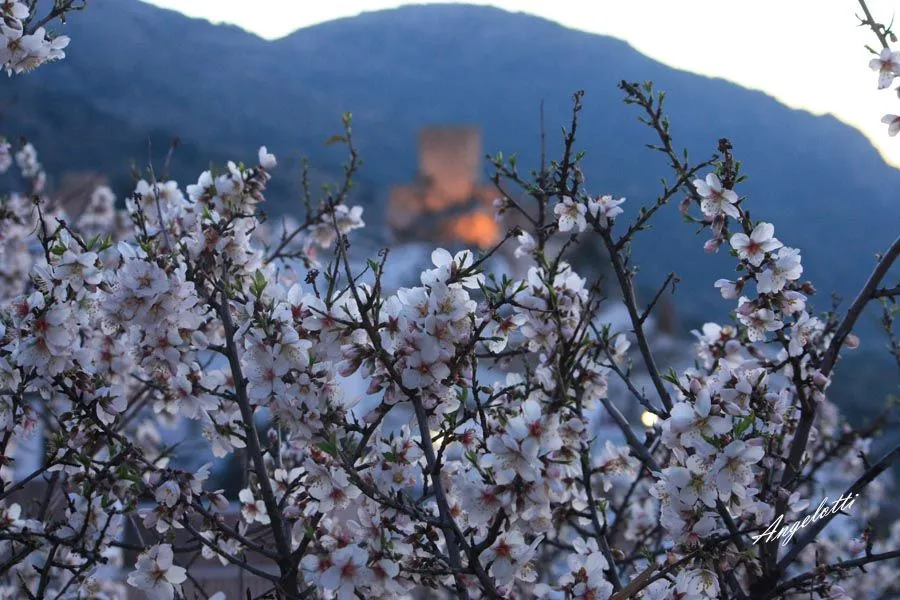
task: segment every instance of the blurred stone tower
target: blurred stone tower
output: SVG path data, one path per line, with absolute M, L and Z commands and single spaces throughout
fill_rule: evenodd
M 487 248 L 500 239 L 500 228 L 493 218 L 492 200 L 499 195 L 493 186 L 481 184 L 480 172 L 483 163 L 481 129 L 473 126 L 424 127 L 419 134 L 419 164 L 416 179 L 410 184 L 395 187 L 391 190 L 386 220 L 398 242 L 425 240 L 440 244 L 457 244 Z

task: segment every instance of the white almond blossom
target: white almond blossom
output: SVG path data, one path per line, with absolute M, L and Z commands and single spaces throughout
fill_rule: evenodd
M 181 584 L 188 578 L 185 569 L 173 564 L 174 557 L 171 545 L 167 544 L 160 544 L 153 547 L 138 556 L 135 570 L 129 574 L 127 580 L 129 585 L 141 590 L 152 600 L 172 600 L 181 595 Z
M 878 88 L 883 89 L 888 87 L 892 84 L 894 79 L 900 72 L 900 52 L 895 52 L 888 48 L 883 48 L 878 57 L 870 59 L 869 68 L 879 72 Z
M 266 146 L 261 146 L 258 153 L 258 158 L 260 166 L 267 170 L 274 169 L 277 165 L 277 161 L 276 157 L 272 154 L 268 152 Z
M 270 520 L 264 500 L 256 500 L 252 492 L 249 488 L 245 488 L 239 491 L 238 497 L 241 504 L 241 512 L 242 516 L 247 523 L 251 523 L 258 522 L 262 524 L 269 524 Z
M 761 342 L 766 340 L 768 333 L 778 331 L 784 327 L 784 323 L 780 320 L 775 312 L 767 308 L 763 308 L 755 309 L 744 297 L 739 304 L 738 317 L 741 323 L 747 327 L 747 334 L 751 342 Z M 742 309 L 743 305 L 747 309 Z
M 798 280 L 803 271 L 801 263 L 800 251 L 792 248 L 782 247 L 775 256 L 774 263 L 757 277 L 757 288 L 760 294 L 771 294 L 780 292 L 788 282 Z
M 355 600 L 357 586 L 367 585 L 373 578 L 373 573 L 367 566 L 368 554 L 360 548 L 355 546 L 347 546 L 336 551 L 329 557 L 331 565 L 322 575 L 319 581 L 319 585 L 334 592 L 338 600 Z
M 896 136 L 899 131 L 900 133 L 900 115 L 891 114 L 887 114 L 882 117 L 881 122 L 888 125 L 888 134 L 892 137 Z
M 772 224 L 763 222 L 756 225 L 749 236 L 743 233 L 736 233 L 731 237 L 730 244 L 737 252 L 739 257 L 757 267 L 762 263 L 768 253 L 782 247 L 782 243 L 773 237 L 775 228 Z
M 522 231 L 516 238 L 518 245 L 515 250 L 514 253 L 515 258 L 521 258 L 529 255 L 536 249 L 536 243 L 531 234 L 526 231 Z
M 484 561 L 490 565 L 490 574 L 502 585 L 508 584 L 515 578 L 521 578 L 525 574 L 526 580 L 530 580 L 527 569 L 528 563 L 534 556 L 536 547 L 541 542 L 540 537 L 530 544 L 526 543 L 521 533 L 514 531 L 499 536 L 495 543 L 484 552 Z
M 598 220 L 604 226 L 608 226 L 611 221 L 617 216 L 623 213 L 623 209 L 619 206 L 625 202 L 625 198 L 615 199 L 610 195 L 605 195 L 601 196 L 588 198 L 587 213 Z
M 693 404 L 686 402 L 680 402 L 673 407 L 669 423 L 672 432 L 679 435 L 681 443 L 686 447 L 692 447 L 705 454 L 712 454 L 715 450 L 706 440 L 728 432 L 732 426 L 730 417 L 712 414 L 712 407 L 710 395 L 708 390 L 701 390 Z
M 721 294 L 724 299 L 734 299 L 738 298 L 741 292 L 742 286 L 740 283 L 725 279 L 718 279 L 713 286 L 719 289 Z
M 565 197 L 554 206 L 554 213 L 557 217 L 559 231 L 564 233 L 574 230 L 581 233 L 585 230 L 587 223 L 585 218 L 586 206 L 582 203 L 571 197 Z
M 724 188 L 717 175 L 713 173 L 709 173 L 704 180 L 697 179 L 692 182 L 701 199 L 701 209 L 706 216 L 713 217 L 722 214 L 738 219 L 740 213 L 735 205 L 739 199 L 738 195 L 732 190 Z

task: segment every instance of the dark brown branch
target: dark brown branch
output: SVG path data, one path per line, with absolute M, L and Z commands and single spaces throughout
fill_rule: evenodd
M 595 226 L 595 229 L 600 235 L 608 251 L 619 284 L 623 294 L 623 299 L 631 321 L 634 333 L 637 339 L 639 348 L 649 374 L 663 405 L 667 411 L 671 411 L 673 404 L 657 366 L 644 331 L 641 316 L 638 311 L 633 279 L 633 273 L 625 267 L 609 231 Z
M 860 19 L 860 24 L 863 25 L 868 26 L 878 38 L 883 48 L 889 48 L 884 26 L 874 19 L 865 1 L 866 0 L 857 0 L 864 13 L 866 18 L 864 19 Z
M 784 582 L 763 599 L 764 600 L 775 597 L 793 588 L 799 587 L 811 579 L 816 579 L 835 572 L 863 566 L 871 563 L 900 558 L 900 550 L 894 550 L 892 551 L 869 555 L 855 559 L 818 567 Z
M 888 272 L 900 253 L 900 237 L 898 237 L 879 261 L 869 278 L 857 296 L 844 318 L 837 327 L 832 341 L 823 358 L 820 369 L 825 376 L 829 376 L 837 360 L 840 349 L 869 301 L 874 298 L 879 285 Z
M 234 338 L 235 329 L 231 319 L 229 301 L 225 297 L 217 307 L 224 329 L 229 364 L 233 377 L 235 389 L 235 396 L 246 432 L 246 444 L 257 475 L 257 482 L 272 525 L 272 530 L 277 551 L 281 558 L 279 565 L 286 580 L 296 576 L 296 566 L 292 565 L 290 543 L 286 535 L 286 530 L 274 491 L 267 473 L 263 454 L 254 421 L 254 415 L 247 395 L 246 381 L 243 375 Z
M 860 492 L 893 464 L 900 456 L 900 444 L 873 465 L 845 491 L 844 496 L 852 497 Z M 805 534 L 795 543 L 784 557 L 777 563 L 778 573 L 783 573 L 787 566 L 791 564 L 805 547 L 814 540 L 816 536 L 831 520 L 836 515 L 829 513 L 813 523 Z
M 900 285 L 897 285 L 890 288 L 881 288 L 875 291 L 872 295 L 872 299 L 883 298 L 891 298 L 895 297 L 900 296 Z

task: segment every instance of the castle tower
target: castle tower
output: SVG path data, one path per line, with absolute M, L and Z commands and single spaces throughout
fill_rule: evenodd
M 445 244 L 460 244 L 485 248 L 499 240 L 500 230 L 492 215 L 492 203 L 497 193 L 492 187 L 480 184 L 480 173 L 482 162 L 482 140 L 480 128 L 473 126 L 425 127 L 419 132 L 419 161 L 417 177 L 413 183 L 394 187 L 391 191 L 386 221 L 399 241 L 427 240 Z

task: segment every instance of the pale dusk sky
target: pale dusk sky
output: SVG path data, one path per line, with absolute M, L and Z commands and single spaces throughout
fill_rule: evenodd
M 746 87 L 764 91 L 789 106 L 821 114 L 830 113 L 866 134 L 890 163 L 900 166 L 900 136 L 890 139 L 880 117 L 887 113 L 900 113 L 900 99 L 890 90 L 877 91 L 877 74 L 867 67 L 871 55 L 864 45 L 877 46 L 877 40 L 868 29 L 857 26 L 856 13 L 862 14 L 854 0 L 470 0 L 470 4 L 483 4 L 537 15 L 573 28 L 623 39 L 642 53 L 669 66 L 726 79 Z M 270 40 L 281 37 L 297 29 L 325 21 L 412 3 L 384 0 L 166 0 L 145 0 L 157 5 L 211 21 L 231 23 Z M 869 0 L 868 4 L 875 17 L 888 23 L 900 7 L 900 2 L 888 0 Z

